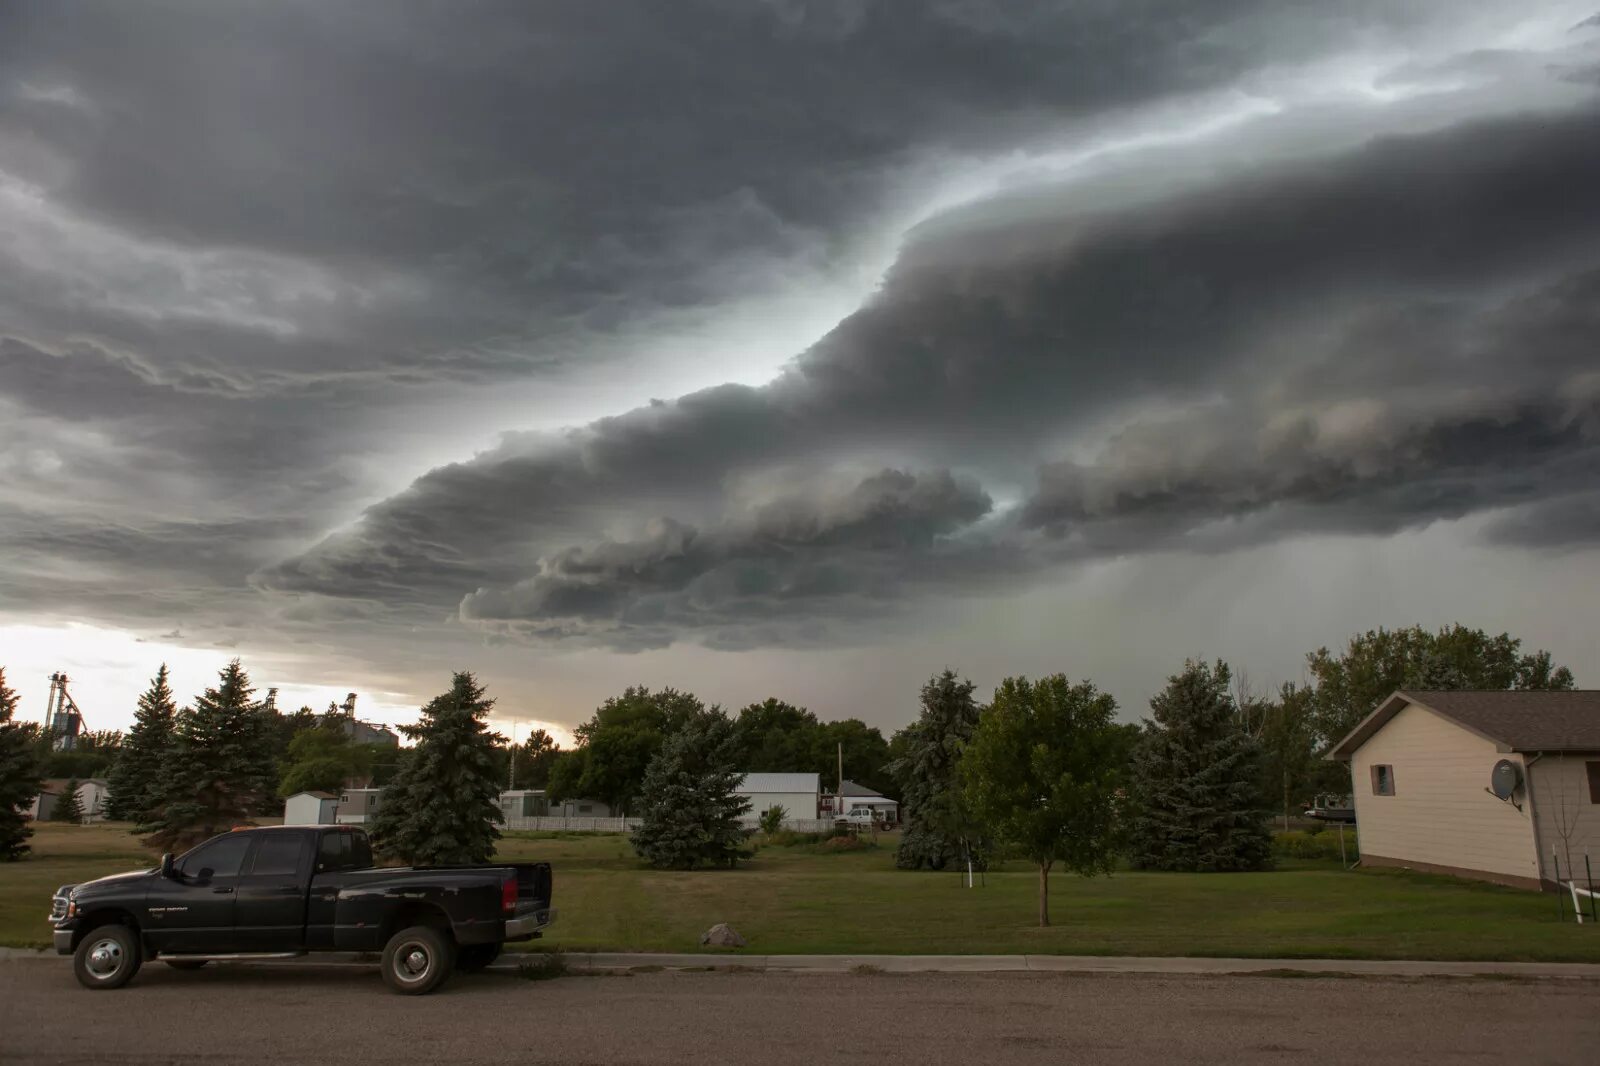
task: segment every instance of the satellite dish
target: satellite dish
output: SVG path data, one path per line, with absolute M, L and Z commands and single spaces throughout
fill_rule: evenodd
M 1497 762 L 1492 769 L 1490 791 L 1500 799 L 1510 801 L 1522 782 L 1522 774 L 1520 766 L 1511 760 L 1503 759 Z

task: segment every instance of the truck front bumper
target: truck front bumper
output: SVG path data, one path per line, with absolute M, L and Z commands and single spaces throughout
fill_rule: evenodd
M 554 921 L 557 913 L 554 908 L 544 908 L 506 921 L 504 941 L 513 941 L 531 939 L 539 935 L 540 930 Z
M 74 930 L 69 928 L 56 928 L 53 932 L 53 945 L 56 952 L 61 955 L 69 955 L 73 953 L 73 946 Z

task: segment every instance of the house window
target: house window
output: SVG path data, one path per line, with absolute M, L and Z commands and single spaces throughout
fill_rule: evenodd
M 1394 774 L 1392 765 L 1384 764 L 1379 764 L 1371 766 L 1372 786 L 1373 794 L 1381 796 L 1393 796 L 1395 792 Z
M 1591 803 L 1600 804 L 1600 762 L 1590 761 L 1585 764 L 1587 776 L 1589 794 Z

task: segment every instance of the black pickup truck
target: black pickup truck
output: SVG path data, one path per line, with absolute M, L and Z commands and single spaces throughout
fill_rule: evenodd
M 168 853 L 156 869 L 116 875 L 56 890 L 50 916 L 57 952 L 72 955 L 77 979 L 88 989 L 120 988 L 133 978 L 145 959 L 154 958 L 180 969 L 197 969 L 212 961 L 293 957 L 315 952 L 379 952 L 385 981 L 398 993 L 421 994 L 437 988 L 454 969 L 480 970 L 496 959 L 504 943 L 535 938 L 553 919 L 551 870 L 547 863 L 397 868 L 374 868 L 367 834 L 351 826 L 289 826 L 242 829 L 216 836 L 175 859 Z

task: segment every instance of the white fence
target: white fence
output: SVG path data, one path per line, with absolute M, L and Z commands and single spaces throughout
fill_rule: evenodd
M 515 830 L 551 831 L 555 830 L 585 832 L 610 833 L 629 832 L 641 826 L 644 820 L 640 818 L 598 817 L 566 817 L 556 816 L 530 817 L 510 816 L 505 819 L 505 828 Z
M 643 818 L 597 817 L 566 817 L 556 816 L 534 817 L 508 816 L 504 824 L 505 829 L 528 831 L 564 831 L 610 833 L 632 832 L 643 824 Z M 832 831 L 835 823 L 833 819 L 791 819 L 784 820 L 784 827 L 797 832 L 816 833 Z M 755 822 L 748 822 L 746 828 L 755 828 Z

